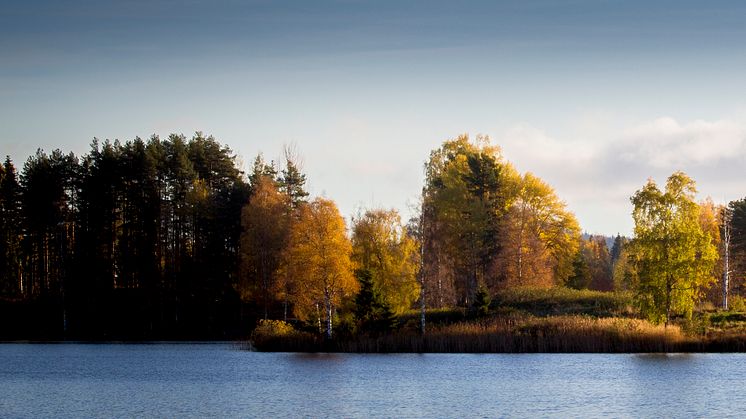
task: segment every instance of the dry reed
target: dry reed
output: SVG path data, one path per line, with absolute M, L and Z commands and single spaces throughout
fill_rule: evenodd
M 279 336 L 272 340 L 254 344 L 261 350 L 272 351 L 388 353 L 406 352 L 423 353 L 521 353 L 526 352 L 571 353 L 590 352 L 608 353 L 623 352 L 672 352 L 693 346 L 691 341 L 685 338 L 677 326 L 656 326 L 642 320 L 618 318 L 595 318 L 584 316 L 561 316 L 546 318 L 527 316 L 503 316 L 480 322 L 464 322 L 432 327 L 424 336 L 410 329 L 381 336 L 359 336 L 355 338 L 326 341 L 308 336 Z

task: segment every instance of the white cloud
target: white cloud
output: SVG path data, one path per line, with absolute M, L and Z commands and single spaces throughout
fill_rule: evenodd
M 683 124 L 670 117 L 662 117 L 650 122 L 633 127 L 624 132 L 621 139 L 621 158 L 630 161 L 636 161 L 640 160 L 646 164 L 658 168 L 672 168 L 693 165 L 704 165 L 737 157 L 743 153 L 746 134 L 746 124 L 740 121 L 722 120 L 711 122 L 699 120 Z
M 699 120 L 681 122 L 669 116 L 620 126 L 620 121 L 606 116 L 594 119 L 592 132 L 580 132 L 583 138 L 565 138 L 552 136 L 543 130 L 527 124 L 520 124 L 508 129 L 496 142 L 502 146 L 506 159 L 515 163 L 519 171 L 532 171 L 552 185 L 577 215 L 582 226 L 589 231 L 610 234 L 618 232 L 630 234 L 632 227 L 630 197 L 650 176 L 661 182 L 675 170 L 682 170 L 690 174 L 698 182 L 702 197 L 711 196 L 717 200 L 734 199 L 746 194 L 746 181 L 740 181 L 740 171 L 746 161 L 746 118 L 736 117 L 709 121 Z
M 577 167 L 594 159 L 598 150 L 595 144 L 584 141 L 570 140 L 561 140 L 550 136 L 544 131 L 527 124 L 519 124 L 510 128 L 500 137 L 499 142 L 507 159 L 517 164 L 519 169 L 533 171 L 532 167 L 560 166 L 568 168 Z

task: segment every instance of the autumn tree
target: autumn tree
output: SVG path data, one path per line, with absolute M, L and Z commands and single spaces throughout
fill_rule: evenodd
M 700 209 L 695 200 L 695 182 L 682 172 L 676 172 L 669 177 L 664 191 L 660 190 L 652 179 L 632 196 L 635 239 L 632 244 L 634 258 L 639 279 L 636 299 L 643 313 L 652 321 L 669 323 L 673 315 L 679 313 L 691 315 L 695 302 L 703 288 L 712 281 L 712 269 L 718 254 L 710 236 L 702 228 L 699 221 Z
M 242 214 L 241 259 L 243 298 L 255 301 L 262 307 L 265 320 L 269 315 L 269 307 L 276 299 L 276 294 L 280 285 L 277 276 L 281 255 L 287 245 L 289 220 L 286 210 L 289 204 L 289 199 L 277 189 L 275 180 L 267 176 L 263 176 L 256 179 L 256 183 L 252 185 L 252 194 L 248 203 L 244 208 Z
M 539 178 L 529 172 L 518 178 L 515 184 L 514 197 L 507 213 L 503 218 L 503 230 L 501 254 L 504 274 L 508 285 L 541 285 L 548 286 L 564 284 L 573 272 L 573 264 L 580 241 L 580 229 L 574 214 L 567 210 L 565 203 L 559 199 L 553 189 Z
M 350 257 L 352 246 L 346 234 L 346 228 L 344 220 L 333 201 L 321 198 L 317 198 L 307 204 L 300 206 L 296 221 L 293 226 L 288 247 L 283 259 L 283 264 L 292 264 L 300 275 L 293 297 L 294 311 L 299 318 L 307 320 L 315 317 L 320 325 L 322 318 L 325 322 L 327 339 L 332 337 L 333 316 L 336 307 L 340 304 L 343 297 L 349 296 L 356 292 L 359 286 L 352 272 L 352 263 Z
M 502 159 L 499 148 L 490 144 L 488 137 L 478 137 L 475 143 L 470 142 L 466 134 L 444 143 L 440 148 L 431 152 L 430 158 L 425 167 L 426 177 L 423 191 L 424 237 L 426 271 L 430 280 L 436 283 L 430 294 L 432 298 L 442 293 L 450 293 L 452 300 L 468 306 L 472 301 L 479 285 L 485 283 L 487 278 L 494 276 L 495 262 L 500 246 L 499 233 L 501 218 L 509 206 L 507 188 L 511 169 Z
M 581 247 L 589 266 L 592 278 L 590 288 L 596 290 L 609 291 L 614 288 L 613 283 L 611 255 L 604 236 L 596 235 L 598 236 L 590 236 L 587 240 L 583 240 Z
M 721 232 L 723 221 L 722 222 L 723 209 L 721 205 L 715 204 L 711 198 L 709 197 L 699 203 L 699 223 L 704 233 L 710 237 L 710 240 L 717 250 L 718 256 L 713 266 L 712 277 L 725 280 L 724 273 L 724 263 L 727 258 L 723 254 L 724 247 L 723 238 Z M 708 300 L 716 304 L 723 302 L 726 294 L 727 287 L 724 288 L 724 283 L 720 281 L 712 281 L 708 288 L 703 291 L 703 298 Z
M 377 209 L 367 211 L 363 214 L 353 218 L 352 225 L 353 261 L 358 269 L 364 270 L 370 273 L 373 286 L 376 292 L 380 293 L 388 305 L 398 314 L 410 308 L 417 299 L 420 291 L 417 276 L 419 265 L 419 246 L 416 240 L 408 232 L 396 210 L 389 210 Z

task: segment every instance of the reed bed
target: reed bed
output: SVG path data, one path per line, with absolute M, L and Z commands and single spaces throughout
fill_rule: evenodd
M 401 331 L 381 336 L 359 336 L 355 338 L 326 341 L 309 335 L 277 336 L 254 344 L 259 350 L 268 351 L 379 353 L 532 353 L 538 352 L 555 353 L 589 353 L 674 352 L 693 346 L 691 340 L 685 337 L 677 326 L 656 326 L 641 320 L 618 318 L 595 318 L 584 316 L 559 316 L 550 318 L 506 316 L 478 322 L 464 322 L 432 327 L 424 336 L 414 331 Z
M 632 294 L 623 292 L 605 292 L 559 288 L 513 288 L 499 291 L 494 295 L 490 317 L 478 318 L 467 310 L 457 308 L 427 310 L 427 332 L 423 335 L 418 331 L 420 311 L 411 311 L 399 317 L 401 329 L 382 335 L 360 335 L 326 340 L 315 334 L 296 331 L 291 326 L 269 321 L 257 330 L 252 340 L 254 347 L 263 351 L 379 353 L 589 353 L 692 352 L 746 352 L 746 314 L 730 312 L 700 314 L 693 320 L 678 319 L 679 324 L 655 325 L 638 318 L 632 306 Z

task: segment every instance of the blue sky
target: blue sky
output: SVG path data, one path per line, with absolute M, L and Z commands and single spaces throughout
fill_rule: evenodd
M 231 146 L 248 165 L 258 151 L 277 159 L 284 144 L 294 143 L 302 154 L 312 193 L 333 198 L 348 217 L 361 207 L 395 207 L 407 215 L 422 186 L 422 166 L 430 150 L 461 133 L 488 134 L 520 171 L 532 171 L 554 186 L 587 231 L 610 234 L 631 232 L 629 196 L 650 177 L 662 182 L 673 170 L 684 170 L 696 179 L 703 198 L 708 195 L 720 202 L 746 196 L 746 180 L 742 176 L 746 155 L 746 6 L 740 2 L 650 2 L 616 1 L 424 2 L 390 1 L 377 2 L 157 1 L 53 1 L 5 2 L 0 16 L 0 150 L 20 164 L 39 147 L 85 153 L 93 137 L 119 139 L 202 131 Z

